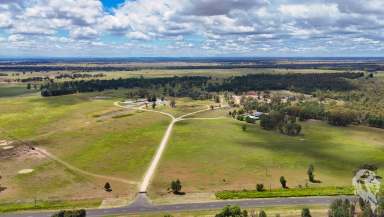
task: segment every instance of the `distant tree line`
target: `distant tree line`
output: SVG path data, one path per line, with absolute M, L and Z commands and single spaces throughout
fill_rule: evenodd
M 228 79 L 225 79 L 223 83 L 211 88 L 216 91 L 225 91 L 242 92 L 252 90 L 258 91 L 265 90 L 294 90 L 302 92 L 311 92 L 317 90 L 325 90 L 344 91 L 353 90 L 355 87 L 347 79 L 356 79 L 364 76 L 364 73 L 355 73 L 345 72 L 343 73 L 328 73 L 294 74 L 253 74 L 249 75 L 232 77 Z
M 93 74 L 83 73 L 74 73 L 70 74 L 62 74 L 55 76 L 55 79 L 66 79 L 66 78 L 70 79 L 87 78 L 98 78 L 105 77 L 106 75 L 102 73 Z
M 188 96 L 194 98 L 198 98 L 202 95 L 206 95 L 209 93 L 206 89 L 207 83 L 210 79 L 210 77 L 193 76 L 194 77 L 173 77 L 151 78 L 135 78 L 103 80 L 84 80 L 76 81 L 54 82 L 47 83 L 41 86 L 41 95 L 45 97 L 63 95 L 79 92 L 88 92 L 101 91 L 109 89 L 127 88 L 129 89 L 136 88 L 137 91 L 143 95 L 151 90 L 161 90 L 160 94 L 178 97 L 183 96 Z
M 221 81 L 204 76 L 200 76 L 149 78 L 134 78 L 103 80 L 95 79 L 89 80 L 57 82 L 50 82 L 42 85 L 41 92 L 42 96 L 53 96 L 69 94 L 80 92 L 85 92 L 102 91 L 107 89 L 130 88 L 138 88 L 153 89 L 166 88 L 167 95 L 174 96 L 190 96 L 197 99 L 201 95 L 209 92 L 222 91 L 228 91 L 241 92 L 251 90 L 275 90 L 292 89 L 307 92 L 314 91 L 318 89 L 327 90 L 350 90 L 355 87 L 345 79 L 354 79 L 363 76 L 363 73 L 349 73 L 328 73 L 306 74 L 279 74 L 281 75 L 261 74 L 232 77 Z

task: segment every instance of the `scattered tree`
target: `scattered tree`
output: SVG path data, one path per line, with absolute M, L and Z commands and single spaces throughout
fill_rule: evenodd
M 173 108 L 177 107 L 176 106 L 176 102 L 174 98 L 172 98 L 170 102 L 170 106 Z
M 152 105 L 152 109 L 155 109 L 156 107 L 156 102 L 153 102 Z
M 307 172 L 308 177 L 309 181 L 313 183 L 315 182 L 314 167 L 312 164 L 310 165 L 309 166 Z
M 265 211 L 261 210 L 259 214 L 259 217 L 267 217 L 267 215 Z
M 172 181 L 171 184 L 171 189 L 174 194 L 179 194 L 181 190 L 182 186 L 180 181 L 178 178 L 176 181 Z
M 104 190 L 108 192 L 112 192 L 112 190 L 111 186 L 109 182 L 106 182 L 104 186 Z
M 258 184 L 256 185 L 256 189 L 259 193 L 260 192 L 264 191 L 264 185 L 262 184 Z
M 247 125 L 245 124 L 242 125 L 242 130 L 245 131 L 247 130 Z
M 285 188 L 289 188 L 287 186 L 287 182 L 284 176 L 281 176 L 280 179 L 280 181 L 282 188 L 287 189 Z
M 311 217 L 310 209 L 308 208 L 303 208 L 301 213 L 301 217 Z

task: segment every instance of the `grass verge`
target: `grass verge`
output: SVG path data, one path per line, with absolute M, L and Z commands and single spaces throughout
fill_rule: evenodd
M 217 199 L 223 199 L 221 200 L 232 199 L 238 199 L 261 198 L 285 197 L 295 197 L 318 196 L 326 196 L 349 195 L 353 195 L 353 187 L 319 187 L 317 188 L 303 188 L 281 189 L 276 189 L 269 191 L 264 191 L 260 192 L 255 190 L 229 191 L 220 191 L 215 194 Z
M 49 210 L 64 209 L 87 208 L 97 207 L 101 204 L 101 200 L 99 199 L 89 199 L 85 200 L 65 201 L 60 200 L 56 201 L 44 201 L 38 200 L 35 202 L 26 202 L 4 203 L 0 203 L 0 213 L 12 212 L 30 210 Z

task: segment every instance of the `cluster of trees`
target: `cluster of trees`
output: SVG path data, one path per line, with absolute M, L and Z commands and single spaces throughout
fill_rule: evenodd
M 97 79 L 93 80 L 69 81 L 58 83 L 51 82 L 42 86 L 42 95 L 44 96 L 69 94 L 75 92 L 84 92 L 101 91 L 106 89 L 129 88 L 155 88 L 168 87 L 168 95 L 175 96 L 178 94 L 182 96 L 192 96 L 196 98 L 202 94 L 206 94 L 217 91 L 230 91 L 241 92 L 251 90 L 271 90 L 294 89 L 302 91 L 314 91 L 317 89 L 346 90 L 350 90 L 354 88 L 352 84 L 346 80 L 346 78 L 353 79 L 364 75 L 361 73 L 316 73 L 312 74 L 283 74 L 279 75 L 269 74 L 260 74 L 232 77 L 221 82 L 205 76 L 181 77 L 145 78 L 135 78 L 104 80 Z
M 263 128 L 269 130 L 279 128 L 282 133 L 289 135 L 295 135 L 297 131 L 301 130 L 299 126 L 296 122 L 296 117 L 301 121 L 312 119 L 319 120 L 327 120 L 329 124 L 337 126 L 346 126 L 354 122 L 359 123 L 358 113 L 350 109 L 341 107 L 337 107 L 327 110 L 322 102 L 315 101 L 301 102 L 295 105 L 292 105 L 288 103 L 271 103 L 267 106 L 262 103 L 256 103 L 249 99 L 244 105 L 244 110 L 251 110 L 255 109 L 258 111 L 270 112 L 270 115 L 267 115 L 261 118 L 263 124 Z M 377 118 L 373 120 L 371 125 L 384 123 L 384 119 Z M 288 117 L 288 119 L 284 119 L 284 117 Z M 284 126 L 280 124 L 284 122 Z M 284 116 L 285 113 L 288 116 Z M 255 106 L 250 106 L 251 104 Z
M 379 203 L 377 208 L 374 212 L 371 208 L 370 204 L 359 198 L 359 204 L 356 203 L 356 201 L 351 202 L 349 199 L 335 199 L 330 206 L 328 213 L 328 217 L 352 217 L 356 216 L 363 217 L 384 217 L 384 198 L 379 198 Z M 358 211 L 357 207 L 361 208 Z
M 248 212 L 247 210 L 243 210 L 238 206 L 233 206 L 227 205 L 229 206 L 225 206 L 219 213 L 214 216 L 217 217 L 267 217 L 267 215 L 265 211 L 264 210 L 260 210 L 260 212 L 252 211 Z M 307 208 L 303 208 L 301 213 L 301 217 L 311 217 L 311 213 L 309 209 Z M 280 217 L 280 214 L 276 214 L 276 217 Z M 337 217 L 341 217 L 343 216 L 339 216 Z
M 31 82 L 39 82 L 47 80 L 49 80 L 49 77 L 28 77 L 30 78 L 18 79 L 16 80 L 22 82 L 24 83 Z
M 346 72 L 344 73 L 323 73 L 301 74 L 253 74 L 249 75 L 232 77 L 224 80 L 223 84 L 212 87 L 213 90 L 218 91 L 227 91 L 242 92 L 252 90 L 294 90 L 306 92 L 312 92 L 316 90 L 325 90 L 346 91 L 356 89 L 347 79 L 356 79 L 364 76 L 364 73 L 354 73 Z
M 368 121 L 369 126 L 379 128 L 384 128 L 384 117 L 380 117 L 372 116 L 370 117 L 369 117 L 367 121 Z
M 60 74 L 56 76 L 55 75 L 55 79 L 66 79 L 66 78 L 70 79 L 87 78 L 99 78 L 107 76 L 103 73 L 92 74 L 84 73 L 73 73 L 71 74 Z
M 104 80 L 87 80 L 58 82 L 52 82 L 42 85 L 41 90 L 41 96 L 53 96 L 69 94 L 80 92 L 87 92 L 102 91 L 107 89 L 130 88 L 128 89 L 135 88 L 139 92 L 157 91 L 164 95 L 179 97 L 187 96 L 195 99 L 212 97 L 211 96 L 206 89 L 209 77 L 197 76 L 191 77 L 174 77 L 152 78 L 135 78 Z
M 86 211 L 83 209 L 79 209 L 81 210 L 66 210 L 60 211 L 56 213 L 53 214 L 52 217 L 86 217 Z
M 336 126 L 347 126 L 354 122 L 357 122 L 357 114 L 353 111 L 349 109 L 343 108 L 334 108 L 336 109 L 332 109 L 327 112 L 327 119 L 329 124 Z
M 278 111 L 273 111 L 268 114 L 263 114 L 260 118 L 260 125 L 263 129 L 268 130 L 274 130 L 279 129 L 279 131 L 283 134 L 293 136 L 299 135 L 302 129 L 300 124 L 296 123 L 296 117 L 294 116 L 290 116 L 286 114 L 284 114 Z

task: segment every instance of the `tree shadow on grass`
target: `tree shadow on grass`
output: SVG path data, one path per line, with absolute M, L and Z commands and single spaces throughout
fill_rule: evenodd
M 42 97 L 30 99 L 31 104 L 32 103 L 36 103 L 40 104 L 43 103 L 48 105 L 49 106 L 54 107 L 67 106 L 74 105 L 86 102 L 88 102 L 92 101 L 90 97 L 91 96 L 83 95 L 72 94 L 72 95 L 57 96 L 47 97 Z

